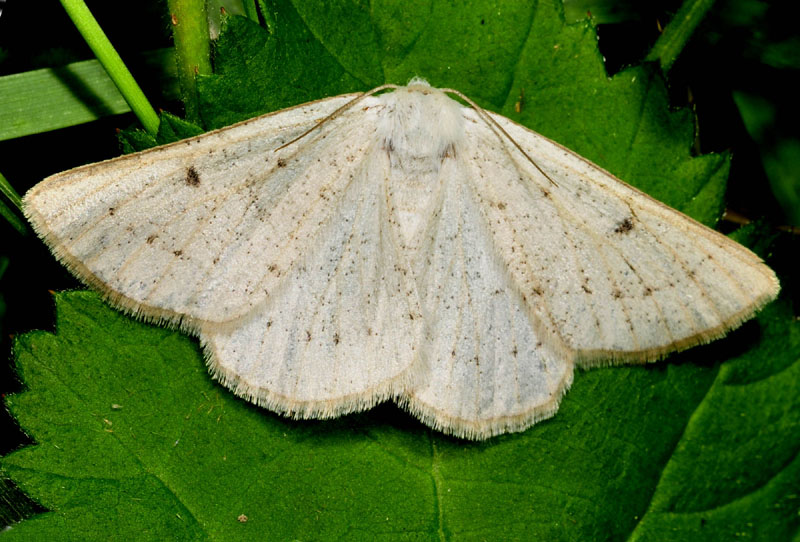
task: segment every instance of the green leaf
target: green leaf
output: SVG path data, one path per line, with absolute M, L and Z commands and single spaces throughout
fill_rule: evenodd
M 145 131 L 138 129 L 121 130 L 118 134 L 118 139 L 124 153 L 136 152 L 202 134 L 204 129 L 196 125 L 166 112 L 162 112 L 159 116 L 159 128 L 155 137 Z
M 452 536 L 527 539 L 661 538 L 659 533 L 670 532 L 677 538 L 721 540 L 739 531 L 775 535 L 761 539 L 780 539 L 797 527 L 796 505 L 791 499 L 798 480 L 797 440 L 800 412 L 796 383 L 800 377 L 800 327 L 789 323 L 786 303 L 773 304 L 758 319 L 766 338 L 758 346 L 744 339 L 724 365 L 716 361 L 727 352 L 724 346 L 702 348 L 657 366 L 595 370 L 579 374 L 557 417 L 521 434 L 501 437 L 482 444 L 466 443 L 431 432 L 390 406 L 333 421 L 292 422 L 237 399 L 209 378 L 196 343 L 182 335 L 121 317 L 90 292 L 57 293 L 57 334 L 34 332 L 20 338 L 15 346 L 19 373 L 30 391 L 9 397 L 7 406 L 38 444 L 5 457 L 2 468 L 32 497 L 54 511 L 17 525 L 9 535 L 93 538 L 91 532 L 114 533 L 120 538 L 207 538 L 302 539 L 407 535 L 422 539 Z M 249 517 L 246 525 L 235 520 L 241 513 Z
M 800 401 L 796 390 L 800 369 L 800 332 L 787 302 L 779 301 L 727 339 L 644 367 L 620 367 L 579 372 L 557 415 L 527 431 L 478 443 L 463 442 L 432 431 L 391 405 L 331 421 L 303 422 L 288 420 L 236 398 L 208 377 L 197 342 L 176 332 L 142 324 L 113 311 L 88 292 L 56 294 L 57 333 L 33 332 L 16 339 L 17 369 L 28 390 L 6 398 L 10 410 L 37 444 L 5 456 L 1 468 L 30 496 L 51 511 L 16 525 L 3 535 L 23 540 L 42 539 L 174 539 L 606 540 L 725 540 L 739 536 L 778 541 L 798 536 L 797 502 Z M 727 155 L 691 156 L 693 129 L 690 112 L 670 110 L 661 74 L 650 68 L 631 68 L 609 79 L 597 50 L 595 30 L 588 22 L 565 26 L 558 4 L 474 3 L 460 10 L 443 3 L 373 2 L 368 11 L 355 1 L 324 12 L 276 1 L 262 14 L 269 31 L 244 18 L 230 17 L 215 51 L 216 75 L 199 79 L 201 114 L 208 127 L 216 127 L 269 110 L 333 94 L 369 88 L 384 82 L 403 83 L 415 74 L 465 93 L 490 110 L 498 111 L 574 149 L 649 193 L 711 224 L 720 215 L 728 166 Z
M 226 20 L 226 31 L 221 34 L 215 48 L 215 70 L 218 76 L 198 77 L 198 85 L 201 116 L 208 128 L 218 128 L 253 116 L 322 97 L 339 94 L 374 85 L 361 83 L 349 75 L 299 21 L 292 9 L 288 8 L 281 15 L 281 24 L 276 25 L 276 37 L 254 22 L 242 17 L 231 17 Z

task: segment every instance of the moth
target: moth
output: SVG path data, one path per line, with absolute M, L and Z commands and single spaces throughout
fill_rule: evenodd
M 415 79 L 406 86 L 387 85 L 366 93 L 336 96 L 279 111 L 172 144 L 67 171 L 45 179 L 25 194 L 24 213 L 59 260 L 116 308 L 147 321 L 174 326 L 199 337 L 211 374 L 236 394 L 276 412 L 296 418 L 327 418 L 365 409 L 390 398 L 437 430 L 472 440 L 522 430 L 555 413 L 577 366 L 642 363 L 715 339 L 743 323 L 779 293 L 777 276 L 753 252 L 644 194 L 566 148 L 502 116 L 481 109 L 462 94 Z M 456 95 L 471 105 L 463 106 L 449 96 Z

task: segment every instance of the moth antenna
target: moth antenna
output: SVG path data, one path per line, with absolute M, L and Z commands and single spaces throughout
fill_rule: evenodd
M 442 88 L 442 92 L 454 94 L 462 99 L 470 105 L 486 123 L 500 131 L 524 156 L 539 172 L 555 186 L 559 186 L 529 155 L 509 133 L 482 108 L 472 100 L 462 93 L 456 90 L 448 88 Z
M 383 90 L 390 89 L 395 89 L 399 88 L 399 85 L 393 84 L 385 84 L 365 92 L 337 109 L 329 115 L 304 132 L 300 135 L 288 142 L 275 149 L 274 153 L 300 140 L 319 128 L 329 121 L 331 121 L 363 99 Z

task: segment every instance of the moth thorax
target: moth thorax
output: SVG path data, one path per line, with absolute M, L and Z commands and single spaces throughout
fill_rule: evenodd
M 416 251 L 420 230 L 428 221 L 433 201 L 438 193 L 442 182 L 442 176 L 458 159 L 463 133 L 463 118 L 460 105 L 438 90 L 422 85 L 414 85 L 380 97 L 386 108 L 378 132 L 389 160 L 389 190 L 395 215 L 404 239 L 404 248 L 408 254 Z
M 443 161 L 455 157 L 463 135 L 463 117 L 460 105 L 438 90 L 422 84 L 417 84 L 380 97 L 386 108 L 381 118 L 378 133 L 389 156 L 392 168 L 409 175 L 438 171 Z

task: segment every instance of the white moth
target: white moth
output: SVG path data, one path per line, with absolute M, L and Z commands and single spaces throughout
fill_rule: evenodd
M 525 428 L 553 414 L 572 381 L 574 367 L 645 362 L 723 336 L 776 297 L 780 286 L 774 273 L 751 251 L 642 193 L 565 148 L 501 116 L 459 103 L 424 81 L 414 80 L 390 93 L 337 96 L 283 110 L 173 144 L 60 173 L 36 185 L 24 198 L 26 216 L 57 257 L 84 282 L 102 292 L 112 305 L 148 321 L 172 324 L 199 336 L 212 374 L 238 395 L 277 412 L 297 418 L 326 418 L 364 409 L 391 397 L 431 427 L 460 437 L 478 439 Z

